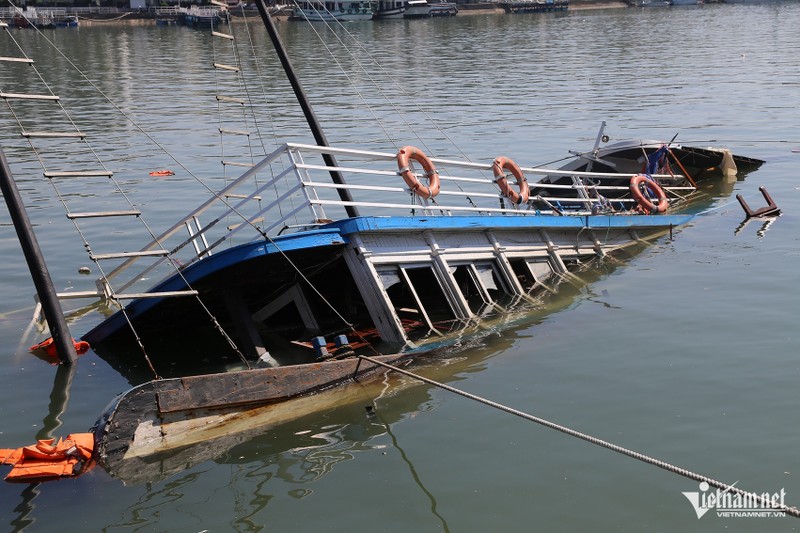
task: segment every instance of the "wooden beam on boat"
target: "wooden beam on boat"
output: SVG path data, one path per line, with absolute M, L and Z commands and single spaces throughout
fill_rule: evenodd
M 101 456 L 124 453 L 133 441 L 141 423 L 152 424 L 154 417 L 162 422 L 216 412 L 228 412 L 282 401 L 331 388 L 376 372 L 385 372 L 380 366 L 352 357 L 347 359 L 272 368 L 262 368 L 236 372 L 213 374 L 151 381 L 140 385 L 123 394 L 103 415 L 96 433 L 101 444 Z M 411 359 L 411 353 L 375 356 L 377 360 L 395 365 Z
M 187 377 L 156 382 L 155 393 L 159 412 L 164 413 L 267 403 L 284 400 L 330 387 L 379 369 L 378 365 L 363 363 L 359 364 L 359 359 L 351 358 L 342 360 L 271 368 L 249 370 L 229 373 Z M 383 355 L 375 358 L 384 362 L 398 362 L 411 357 L 407 354 Z

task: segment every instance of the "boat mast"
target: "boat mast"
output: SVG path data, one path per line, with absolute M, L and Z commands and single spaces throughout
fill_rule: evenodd
M 272 19 L 269 14 L 264 0 L 256 0 L 256 4 L 273 45 L 305 116 L 317 144 L 324 147 L 330 147 L 308 99 L 295 73 L 290 60 Z M 337 170 L 329 170 L 333 183 L 339 185 L 346 185 L 343 175 Z M 344 188 L 337 188 L 339 198 L 344 202 L 352 203 L 353 200 L 348 189 Z M 322 153 L 326 165 L 333 168 L 338 166 L 333 155 Z M 349 217 L 359 217 L 358 209 L 353 205 L 345 205 L 345 209 Z
M 0 188 L 4 197 L 37 291 L 59 358 L 62 363 L 72 363 L 78 358 L 72 340 L 62 309 L 30 221 L 25 210 L 21 196 L 12 175 L 10 167 L 2 149 L 0 147 Z

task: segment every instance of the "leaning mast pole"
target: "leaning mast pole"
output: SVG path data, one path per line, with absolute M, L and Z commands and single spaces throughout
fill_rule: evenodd
M 263 22 L 284 70 L 301 107 L 317 144 L 324 147 L 329 147 L 327 140 L 308 99 L 296 75 L 288 55 L 266 6 L 265 0 L 256 0 L 256 4 Z M 348 189 L 344 188 L 336 188 L 341 201 L 351 203 L 344 206 L 349 217 L 359 217 L 358 209 L 352 204 L 353 200 Z M 347 185 L 340 171 L 332 169 L 329 172 L 334 183 L 338 185 Z M 323 153 L 323 159 L 328 167 L 338 167 L 335 158 L 332 154 Z
M 4 197 L 27 263 L 46 318 L 57 353 L 62 363 L 71 363 L 78 359 L 67 324 L 55 289 L 33 229 L 3 150 L 0 147 L 0 188 Z

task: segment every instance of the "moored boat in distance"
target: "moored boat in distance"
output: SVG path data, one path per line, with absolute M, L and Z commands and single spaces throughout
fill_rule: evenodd
M 179 8 L 179 20 L 184 24 L 191 27 L 200 28 L 215 28 L 227 22 L 227 10 L 223 10 L 216 7 L 202 7 L 193 5 L 188 8 Z
M 418 18 L 427 18 L 431 16 L 431 7 L 427 0 L 407 0 L 405 3 L 405 8 L 404 17 L 409 19 Z
M 567 11 L 569 7 L 569 0 L 549 0 L 545 1 L 537 0 L 512 0 L 510 1 L 502 1 L 498 3 L 502 7 L 506 13 L 516 14 L 519 13 L 539 13 L 561 11 Z
M 296 3 L 290 19 L 295 20 L 314 22 L 324 21 L 325 22 L 364 21 L 373 19 L 374 15 L 374 7 L 372 2 L 363 0 L 340 0 L 324 2 L 317 0 L 304 0 Z
M 431 17 L 445 17 L 454 16 L 458 14 L 458 9 L 457 4 L 453 2 L 440 1 L 438 2 L 429 2 L 430 10 L 429 12 Z
M 79 24 L 77 15 L 67 14 L 66 9 L 60 8 L 47 8 L 27 7 L 24 9 L 14 8 L 10 11 L 11 15 L 9 24 L 14 27 L 21 28 L 27 28 L 34 27 L 40 29 L 53 29 L 59 27 L 78 27 Z
M 672 4 L 672 0 L 633 0 L 631 4 L 635 7 L 667 7 Z
M 377 19 L 402 19 L 406 10 L 406 6 L 407 2 L 403 0 L 378 0 L 376 4 L 375 17 Z

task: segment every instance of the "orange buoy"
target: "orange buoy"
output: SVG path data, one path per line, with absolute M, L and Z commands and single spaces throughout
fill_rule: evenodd
M 411 146 L 405 146 L 399 150 L 396 157 L 400 174 L 413 193 L 425 199 L 429 199 L 437 195 L 440 190 L 440 184 L 438 172 L 434 164 L 422 151 L 415 147 Z M 421 164 L 425 172 L 428 182 L 427 188 L 421 183 L 410 167 L 410 162 L 411 158 Z
M 29 351 L 37 355 L 44 353 L 49 359 L 52 364 L 57 364 L 59 361 L 58 355 L 54 341 L 51 337 L 29 348 Z M 73 345 L 77 354 L 82 355 L 86 353 L 90 348 L 89 342 L 83 341 L 78 341 L 73 338 Z
M 632 195 L 637 202 L 638 206 L 645 214 L 664 213 L 668 206 L 668 201 L 665 193 L 658 183 L 646 175 L 638 174 L 632 177 L 630 183 L 630 190 Z M 657 203 L 644 194 L 643 189 L 647 189 L 651 195 L 656 197 Z
M 12 465 L 12 469 L 5 479 L 9 481 L 25 481 L 51 479 L 62 477 L 76 476 L 84 472 L 90 467 L 94 448 L 94 434 L 90 433 L 69 434 L 65 439 L 47 439 L 39 440 L 36 444 L 14 449 L 0 449 L 0 464 Z
M 176 173 L 170 170 L 160 170 L 158 171 L 153 171 L 149 173 L 150 176 L 161 177 L 172 176 Z
M 493 170 L 496 182 L 501 190 L 502 194 L 511 200 L 513 203 L 518 205 L 527 202 L 529 198 L 529 186 L 520 167 L 512 160 L 502 156 L 496 158 L 493 163 Z M 515 191 L 508 182 L 504 170 L 509 170 L 516 179 L 519 192 Z

